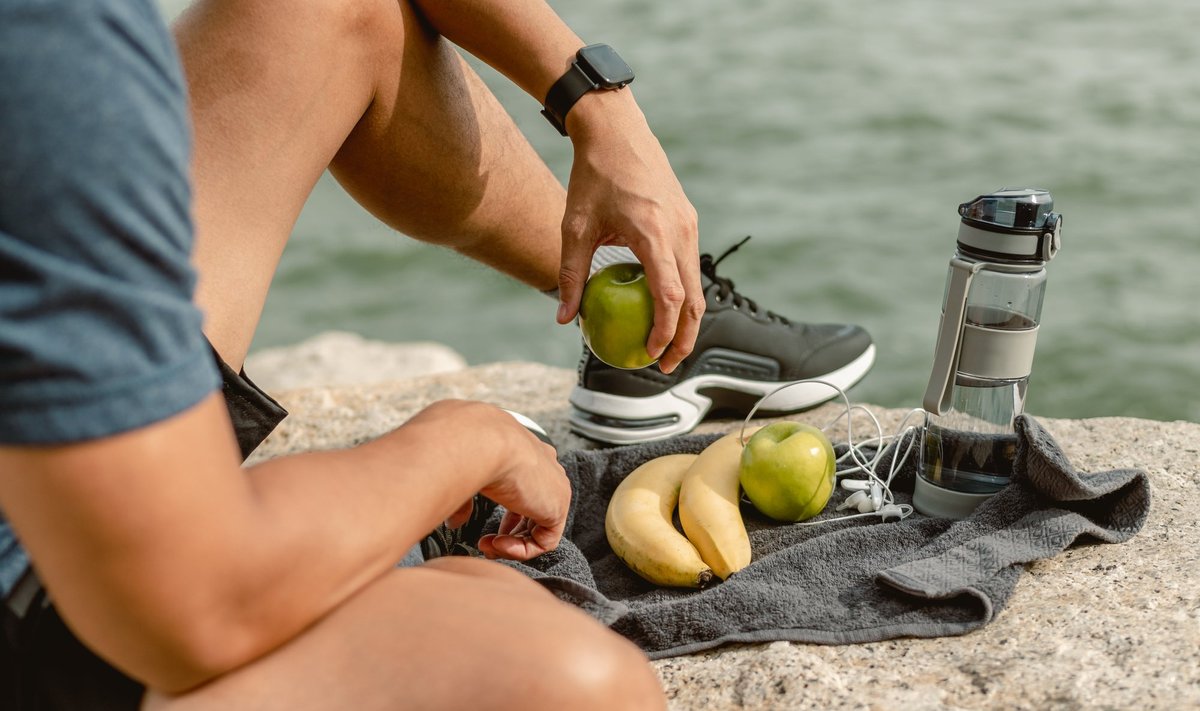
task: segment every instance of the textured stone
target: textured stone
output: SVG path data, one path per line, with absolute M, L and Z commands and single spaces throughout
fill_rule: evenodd
M 1152 511 L 1145 529 L 1123 545 L 1094 545 L 1084 541 L 1054 559 L 1032 563 L 1021 579 L 1008 607 L 987 627 L 962 637 L 895 640 L 872 644 L 825 646 L 785 643 L 733 647 L 655 662 L 673 709 L 1115 709 L 1200 708 L 1200 535 L 1200 478 L 1197 474 L 1200 424 L 1116 418 L 1057 420 L 1039 418 L 1081 472 L 1136 466 L 1148 471 L 1153 487 Z M 592 446 L 566 430 L 567 396 L 575 377 L 571 371 L 526 363 L 504 363 L 396 382 L 295 391 L 279 395 L 293 414 L 254 456 L 256 460 L 295 451 L 341 447 L 365 441 L 397 425 L 429 403 L 447 397 L 480 399 L 523 412 L 543 424 L 562 449 Z M 821 427 L 837 416 L 838 407 L 830 403 L 795 418 Z M 907 411 L 871 408 L 890 432 Z M 705 422 L 700 431 L 729 431 L 737 422 Z M 856 436 L 864 436 L 859 419 L 855 419 Z
M 447 346 L 433 342 L 391 343 L 368 340 L 354 333 L 329 331 L 295 345 L 261 350 L 251 354 L 246 358 L 245 370 L 254 382 L 269 392 L 303 388 L 374 383 L 392 381 L 423 375 L 462 370 L 467 364 L 462 356 Z

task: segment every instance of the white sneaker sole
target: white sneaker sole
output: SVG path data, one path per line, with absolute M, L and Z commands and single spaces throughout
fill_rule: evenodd
M 761 398 L 791 381 L 761 381 L 711 374 L 687 379 L 660 394 L 646 397 L 628 397 L 596 392 L 575 385 L 569 399 L 572 409 L 569 415 L 571 430 L 590 439 L 613 444 L 633 444 L 663 439 L 689 432 L 699 424 L 712 407 L 714 401 L 700 392 L 709 389 L 723 389 Z M 837 396 L 837 392 L 828 386 L 818 383 L 802 383 L 773 394 L 760 404 L 760 410 L 773 413 L 798 411 L 813 407 Z M 872 343 L 856 360 L 820 378 L 846 390 L 863 378 L 874 364 L 876 349 Z

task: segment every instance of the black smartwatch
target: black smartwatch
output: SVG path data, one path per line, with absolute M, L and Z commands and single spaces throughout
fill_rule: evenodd
M 542 113 L 546 118 L 562 135 L 566 137 L 565 121 L 567 114 L 579 99 L 590 91 L 620 89 L 634 80 L 633 71 L 610 46 L 603 44 L 592 44 L 580 49 L 567 72 L 549 89 Z

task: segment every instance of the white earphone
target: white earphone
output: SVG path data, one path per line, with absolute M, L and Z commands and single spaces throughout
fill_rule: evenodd
M 756 402 L 742 423 L 740 439 L 745 444 L 745 429 L 760 406 L 773 395 L 789 387 L 800 384 L 815 383 L 827 386 L 836 391 L 846 405 L 846 409 L 822 428 L 824 432 L 845 417 L 846 423 L 846 452 L 838 457 L 838 465 L 848 459 L 856 465 L 835 473 L 842 489 L 852 492 L 846 499 L 836 506 L 835 511 L 855 510 L 855 513 L 813 521 L 802 522 L 797 525 L 818 525 L 835 521 L 859 518 L 877 518 L 882 522 L 903 520 L 912 514 L 914 509 L 910 504 L 895 504 L 891 483 L 914 449 L 918 438 L 918 427 L 908 423 L 915 416 L 925 417 L 922 409 L 913 409 L 905 415 L 894 434 L 885 436 L 878 420 L 868 409 L 860 405 L 852 405 L 843 389 L 827 381 L 816 379 L 805 379 L 787 383 L 766 394 Z M 853 434 L 853 415 L 855 411 L 863 412 L 874 425 L 876 436 L 861 442 L 855 441 Z M 877 471 L 880 463 L 888 451 L 895 449 L 885 479 Z M 870 456 L 864 449 L 872 444 L 877 447 Z M 853 474 L 865 474 L 865 479 L 845 478 Z

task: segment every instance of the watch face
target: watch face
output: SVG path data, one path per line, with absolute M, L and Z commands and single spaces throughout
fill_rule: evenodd
M 578 55 L 581 63 L 586 65 L 593 79 L 603 87 L 610 88 L 623 86 L 631 82 L 634 77 L 633 71 L 617 53 L 609 45 L 598 44 L 587 46 L 578 51 Z

